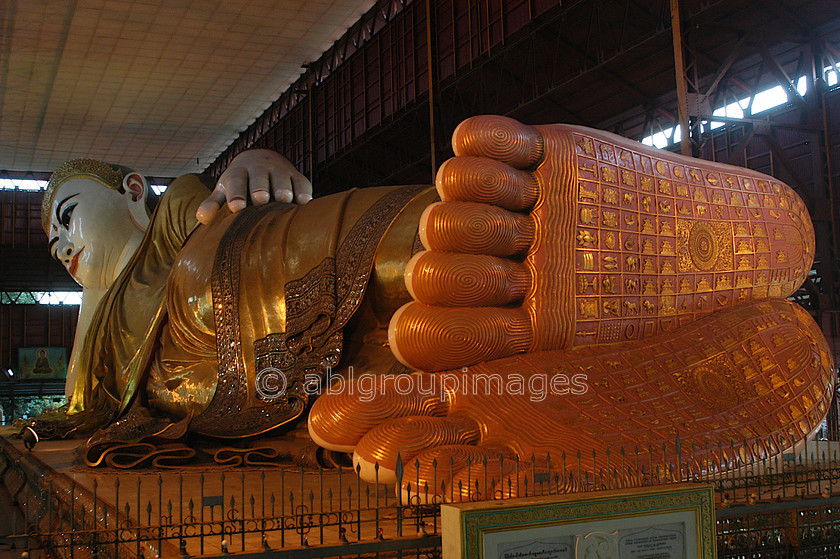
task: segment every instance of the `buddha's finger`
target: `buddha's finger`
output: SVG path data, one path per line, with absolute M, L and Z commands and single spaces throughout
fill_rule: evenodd
M 515 168 L 503 162 L 485 158 L 464 156 L 450 159 L 441 166 L 436 176 L 436 187 L 442 201 L 477 202 L 499 206 L 508 210 L 521 211 L 532 208 L 538 197 L 539 189 L 537 181 L 530 173 Z
M 463 202 L 431 203 L 420 217 L 419 235 L 423 245 L 430 250 L 490 255 L 504 257 L 521 255 L 530 247 L 533 240 L 534 229 L 532 220 L 526 216 L 486 204 Z
M 270 183 L 269 174 L 267 170 L 263 168 L 254 168 L 249 170 L 247 175 L 248 185 L 248 190 L 251 200 L 254 205 L 261 205 L 270 202 L 270 192 L 269 194 Z
M 414 300 L 429 305 L 460 307 L 480 307 L 501 306 L 522 301 L 530 285 L 530 276 L 526 266 L 506 259 L 491 256 L 425 251 L 414 256 L 405 267 L 405 283 Z
M 453 132 L 452 144 L 455 154 L 459 156 L 472 156 L 489 158 L 504 162 L 518 169 L 533 168 L 542 159 L 544 150 L 542 137 L 537 128 L 523 124 L 511 118 L 495 115 L 481 115 L 464 120 Z
M 271 189 L 273 199 L 278 202 L 285 203 L 292 203 L 294 199 L 294 190 L 291 177 L 289 173 L 286 169 L 276 169 L 271 171 L 270 175 Z
M 216 215 L 221 206 L 225 203 L 226 200 L 224 190 L 218 187 L 199 205 L 196 211 L 196 217 L 201 224 L 209 224 Z
M 396 311 L 389 325 L 389 341 L 391 350 L 399 361 L 412 368 L 428 371 L 438 371 L 473 365 L 481 362 L 512 355 L 529 349 L 533 336 L 528 312 L 520 308 L 500 308 L 496 307 L 476 308 L 440 307 L 411 302 Z
M 217 187 L 223 188 L 228 207 L 233 213 L 243 210 L 247 205 L 248 175 L 247 169 L 243 168 L 234 168 L 226 170 L 225 177 L 219 181 Z
M 313 187 L 310 181 L 306 176 L 294 169 L 291 175 L 291 180 L 295 204 L 303 205 L 312 200 Z

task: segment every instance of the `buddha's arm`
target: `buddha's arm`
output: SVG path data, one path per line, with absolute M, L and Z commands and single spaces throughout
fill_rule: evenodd
M 84 340 L 100 301 L 108 290 L 102 289 L 92 289 L 84 288 L 82 294 L 82 298 L 74 338 L 73 347 L 69 361 L 65 387 L 65 394 L 69 404 L 69 412 L 73 413 L 81 411 L 83 403 L 80 397 L 76 397 L 76 381 L 78 377 L 79 357 Z

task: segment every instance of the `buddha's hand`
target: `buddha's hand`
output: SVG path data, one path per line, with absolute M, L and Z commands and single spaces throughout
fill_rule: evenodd
M 206 224 L 213 219 L 222 205 L 227 204 L 231 212 L 239 212 L 249 204 L 260 205 L 273 201 L 287 203 L 305 204 L 312 199 L 312 186 L 309 180 L 295 168 L 290 161 L 275 151 L 264 149 L 253 149 L 241 153 L 235 157 L 220 177 L 212 194 L 199 206 L 196 215 L 200 222 Z

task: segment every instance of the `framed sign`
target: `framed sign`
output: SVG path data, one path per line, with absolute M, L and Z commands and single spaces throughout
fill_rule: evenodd
M 63 347 L 28 347 L 18 349 L 18 370 L 21 379 L 29 380 L 38 379 L 61 379 L 66 378 L 67 370 L 67 350 Z
M 448 558 L 474 559 L 581 559 L 593 557 L 617 559 L 707 559 L 716 557 L 714 498 L 713 485 L 682 484 L 645 488 L 470 503 L 441 505 L 443 555 Z

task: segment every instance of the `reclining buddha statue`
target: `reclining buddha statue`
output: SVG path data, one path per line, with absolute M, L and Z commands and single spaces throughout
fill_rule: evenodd
M 488 458 L 582 453 L 584 468 L 594 448 L 671 445 L 678 434 L 685 449 L 743 440 L 742 454 L 773 455 L 814 434 L 828 410 L 835 380 L 828 344 L 809 314 L 786 299 L 805 281 L 814 257 L 814 233 L 806 207 L 792 188 L 762 173 L 656 150 L 607 132 L 571 125 L 528 126 L 502 116 L 476 116 L 461 123 L 453 134 L 455 157 L 440 166 L 435 187 L 369 187 L 317 198 L 304 205 L 287 205 L 296 189 L 299 199 L 308 199 L 308 183 L 283 160 L 264 152 L 245 152 L 225 171 L 212 195 L 198 176 L 174 180 L 150 217 L 143 202 L 148 187 L 137 173 L 88 160 L 71 162 L 54 173 L 44 202 L 44 223 L 54 252 L 86 290 L 74 354 L 71 411 L 85 424 L 130 423 L 143 435 L 175 424 L 188 431 L 216 437 L 246 437 L 307 419 L 311 439 L 326 449 L 351 453 L 364 478 L 394 481 L 399 454 L 408 480 L 432 480 L 434 463 L 451 463 L 455 479 L 469 475 L 469 464 Z M 88 289 L 96 308 L 88 310 Z

